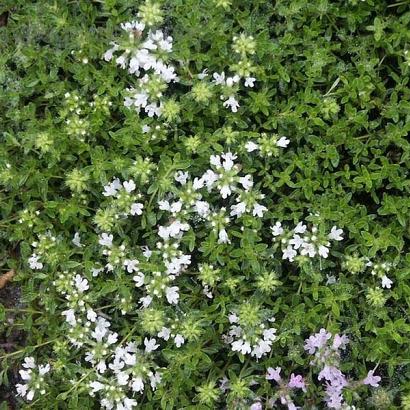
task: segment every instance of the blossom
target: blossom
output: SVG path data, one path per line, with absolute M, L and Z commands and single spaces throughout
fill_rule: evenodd
M 288 247 L 283 250 L 282 259 L 288 259 L 291 263 L 294 259 L 294 258 L 297 254 L 297 252 L 289 245 Z
M 378 387 L 380 382 L 381 378 L 380 376 L 374 376 L 374 370 L 370 370 L 367 375 L 363 380 L 362 383 L 366 385 L 369 385 L 373 387 Z
M 159 344 L 156 344 L 156 339 L 154 338 L 150 338 L 152 339 L 145 338 L 144 340 L 145 350 L 148 354 L 149 353 L 156 350 L 159 346 Z
M 278 383 L 281 379 L 280 375 L 281 369 L 280 367 L 276 367 L 275 369 L 271 367 L 268 367 L 266 376 L 264 377 L 268 380 L 274 380 Z
M 382 286 L 383 288 L 387 288 L 390 289 L 392 284 L 393 284 L 393 281 L 389 279 L 385 274 L 382 278 Z
M 246 77 L 245 80 L 244 86 L 247 87 L 252 87 L 250 88 L 254 87 L 254 83 L 256 80 L 256 78 L 252 77 Z
M 232 112 L 236 113 L 238 109 L 240 106 L 238 102 L 235 98 L 234 96 L 230 96 L 226 101 L 224 101 L 223 105 L 225 108 L 230 107 Z
M 216 85 L 224 85 L 225 83 L 225 74 L 223 71 L 221 74 L 215 73 L 213 75 L 214 80 L 213 80 Z
M 271 231 L 273 236 L 277 236 L 282 235 L 284 231 L 282 227 L 281 222 L 277 221 L 274 226 L 271 227 Z
M 231 243 L 231 242 L 225 229 L 224 228 L 220 230 L 218 236 L 218 243 Z
M 288 145 L 290 141 L 290 140 L 285 137 L 281 137 L 276 143 L 277 146 L 282 148 L 286 148 Z
M 179 334 L 177 334 L 174 339 L 175 345 L 179 348 L 183 343 L 184 345 L 185 340 L 183 336 Z
M 128 180 L 130 181 L 124 181 L 123 184 L 124 188 L 128 194 L 135 190 L 136 186 L 133 180 Z
M 112 247 L 113 236 L 112 234 L 102 233 L 99 239 L 99 244 L 103 246 L 110 247 Z
M 251 141 L 248 141 L 245 145 L 245 150 L 246 148 L 247 152 L 252 152 L 258 149 L 259 149 L 259 145 Z
M 335 226 L 334 225 L 331 229 L 331 232 L 328 234 L 328 238 L 332 240 L 340 241 L 343 240 L 343 237 L 341 236 L 343 232 L 343 230 L 341 229 L 339 229 Z
M 80 247 L 84 246 L 80 243 L 80 236 L 79 232 L 76 232 L 72 240 L 72 242 L 75 246 Z
M 43 268 L 43 263 L 39 261 L 39 256 L 35 254 L 33 254 L 28 260 L 30 268 L 32 269 L 36 269 L 38 270 Z
M 301 389 L 305 392 L 307 391 L 306 388 L 306 386 L 303 377 L 300 375 L 294 375 L 294 373 L 292 373 L 290 377 L 290 379 L 288 383 L 288 387 L 293 388 L 297 388 Z
M 134 216 L 135 215 L 142 215 L 143 212 L 142 211 L 144 207 L 144 205 L 140 203 L 134 203 L 131 205 L 130 214 Z
M 166 290 L 166 297 L 168 302 L 172 304 L 177 304 L 179 299 L 179 288 L 176 286 L 172 286 L 174 287 L 168 287 Z

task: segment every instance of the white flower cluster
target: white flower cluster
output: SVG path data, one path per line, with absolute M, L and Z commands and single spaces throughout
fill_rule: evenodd
M 371 273 L 374 277 L 375 276 L 381 280 L 381 284 L 383 288 L 385 288 L 390 289 L 393 283 L 393 282 L 387 275 L 391 270 L 393 266 L 393 264 L 389 262 L 381 262 L 373 263 L 373 262 L 369 260 L 366 264 L 366 266 L 371 268 Z
M 206 170 L 201 177 L 195 177 L 193 181 L 189 180 L 189 173 L 180 171 L 175 176 L 175 180 L 181 184 L 181 188 L 173 196 L 179 195 L 178 199 L 174 201 L 168 199 L 159 201 L 159 209 L 170 212 L 176 217 L 181 214 L 185 219 L 192 213 L 196 219 L 207 221 L 212 229 L 218 236 L 218 243 L 230 243 L 226 228 L 230 221 L 226 206 L 219 209 L 212 209 L 210 203 L 202 198 L 205 196 L 200 191 L 205 188 L 209 195 L 215 189 L 217 189 L 222 199 L 226 199 L 236 193 L 235 203 L 230 206 L 230 216 L 240 217 L 246 213 L 261 218 L 268 209 L 257 201 L 264 200 L 264 195 L 260 193 L 256 190 L 252 190 L 253 184 L 252 176 L 248 174 L 244 176 L 239 175 L 241 167 L 233 162 L 238 156 L 230 152 L 219 155 L 212 155 L 210 158 L 211 169 Z
M 115 59 L 116 63 L 123 69 L 127 69 L 129 73 L 140 77 L 136 87 L 127 88 L 129 96 L 126 97 L 124 103 L 126 107 L 134 107 L 139 112 L 142 108 L 149 117 L 157 116 L 161 116 L 161 98 L 169 83 L 179 81 L 173 66 L 165 63 L 164 61 L 167 56 L 172 50 L 172 37 L 166 35 L 160 30 L 153 31 L 150 29 L 146 32 L 144 23 L 139 21 L 134 21 L 121 24 L 121 28 L 128 34 L 128 40 L 123 43 L 112 42 L 112 48 L 105 52 L 103 57 L 105 61 L 110 61 L 116 52 L 120 51 L 123 53 Z
M 250 74 L 255 70 L 248 56 L 255 54 L 255 42 L 252 36 L 247 37 L 243 32 L 239 37 L 234 36 L 233 47 L 234 51 L 241 56 L 239 61 L 231 66 L 232 75 L 225 74 L 225 71 L 213 73 L 211 81 L 212 85 L 220 88 L 220 98 L 223 102 L 223 106 L 230 109 L 232 112 L 236 113 L 240 105 L 237 98 L 237 94 L 239 90 L 239 86 L 242 79 L 244 87 L 254 87 L 255 80 L 257 79 Z M 204 80 L 208 76 L 207 69 L 197 76 L 200 80 Z
M 156 350 L 160 346 L 155 343 L 155 339 L 144 339 L 144 350 L 138 349 L 136 343 L 128 343 L 123 346 L 117 346 L 111 354 L 112 359 L 102 374 L 98 373 L 95 374 L 95 379 L 88 384 L 91 396 L 99 395 L 101 399 L 100 403 L 103 409 L 130 410 L 138 404 L 134 394 L 142 394 L 148 382 L 154 391 L 161 380 L 161 375 L 157 370 L 158 368 L 150 361 L 150 353 Z
M 330 241 L 339 241 L 343 240 L 342 234 L 343 230 L 339 229 L 335 226 L 332 227 L 330 233 L 326 234 L 320 231 L 316 225 L 312 226 L 309 232 L 307 225 L 303 224 L 303 222 L 299 222 L 293 230 L 287 231 L 283 228 L 281 222 L 277 222 L 274 226 L 271 227 L 271 232 L 274 238 L 274 240 L 280 243 L 282 250 L 282 259 L 287 259 L 292 262 L 297 255 L 306 256 L 313 258 L 318 255 L 323 258 L 327 258 L 329 254 Z
M 38 235 L 38 241 L 32 242 L 31 246 L 37 250 L 28 258 L 28 263 L 31 269 L 39 270 L 43 269 L 43 263 L 39 258 L 47 258 L 47 255 L 50 249 L 54 247 L 57 241 L 56 237 L 50 232 L 46 232 L 48 233 Z
M 248 354 L 259 359 L 271 351 L 272 342 L 276 339 L 276 329 L 270 326 L 267 322 L 274 322 L 274 317 L 270 318 L 266 321 L 260 321 L 256 323 L 241 325 L 243 321 L 241 316 L 234 313 L 229 314 L 229 321 L 231 325 L 227 335 L 224 336 L 224 341 L 230 344 L 233 351 L 239 352 L 243 354 Z
M 103 194 L 106 197 L 112 197 L 116 198 L 116 201 L 111 203 L 111 207 L 117 210 L 116 218 L 123 217 L 130 215 L 134 216 L 137 215 L 142 215 L 143 205 L 142 203 L 138 202 L 143 196 L 140 194 L 135 194 L 136 185 L 133 180 L 125 181 L 122 183 L 118 178 L 114 178 L 112 182 L 105 186 Z
M 245 144 L 245 148 L 248 152 L 252 152 L 257 151 L 261 157 L 266 157 L 277 156 L 279 153 L 279 148 L 286 148 L 290 142 L 290 140 L 283 136 L 279 138 L 276 134 L 269 136 L 265 133 L 261 133 L 256 143 L 253 141 L 249 141 Z
M 62 312 L 69 327 L 67 335 L 69 341 L 75 346 L 82 349 L 83 360 L 91 365 L 93 370 L 90 374 L 93 380 L 88 383 L 90 396 L 99 395 L 101 399 L 100 403 L 102 408 L 119 410 L 130 409 L 137 405 L 136 394 L 143 393 L 146 383 L 150 385 L 152 389 L 156 388 L 161 379 L 158 367 L 152 360 L 151 355 L 159 346 L 154 339 L 145 338 L 143 349 L 138 349 L 135 343 L 118 343 L 118 334 L 110 330 L 111 323 L 104 317 L 96 313 L 90 305 L 87 296 L 87 292 L 90 288 L 88 280 L 79 274 L 63 272 L 54 283 L 55 287 L 66 299 L 68 309 Z M 133 264 L 128 260 L 128 266 Z
M 17 384 L 16 387 L 18 395 L 26 398 L 27 400 L 32 401 L 37 391 L 42 395 L 46 393 L 46 387 L 45 376 L 50 370 L 50 364 L 42 365 L 36 365 L 34 357 L 26 357 L 22 365 L 24 369 L 19 371 L 21 377 L 25 384 Z

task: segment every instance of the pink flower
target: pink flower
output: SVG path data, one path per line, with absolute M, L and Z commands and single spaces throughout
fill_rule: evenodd
M 281 369 L 282 368 L 278 367 L 274 369 L 271 367 L 270 366 L 267 370 L 266 379 L 269 380 L 274 380 L 278 383 L 281 379 L 280 374 Z
M 306 392 L 306 386 L 302 376 L 300 375 L 296 375 L 296 376 L 292 373 L 290 377 L 290 380 L 288 384 L 288 387 L 293 388 L 299 388 Z
M 381 378 L 380 376 L 374 376 L 374 370 L 370 370 L 367 375 L 365 379 L 363 380 L 363 384 L 372 386 L 373 387 L 378 387 L 380 382 Z

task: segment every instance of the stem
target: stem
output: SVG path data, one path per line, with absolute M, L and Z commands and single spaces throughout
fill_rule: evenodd
M 28 346 L 24 348 L 8 354 L 1 356 L 0 355 L 0 360 L 5 359 L 12 356 L 16 355 L 23 352 L 29 347 L 33 348 L 34 349 L 50 344 L 56 341 L 58 339 L 54 339 L 50 341 L 49 341 L 33 346 Z

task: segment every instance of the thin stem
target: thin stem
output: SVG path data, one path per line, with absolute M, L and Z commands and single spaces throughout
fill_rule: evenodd
M 56 341 L 58 339 L 54 339 L 50 341 L 49 341 L 33 346 L 28 346 L 24 348 L 14 352 L 1 356 L 0 355 L 0 360 L 5 359 L 12 356 L 16 355 L 25 351 L 26 351 L 26 349 L 30 347 L 34 349 L 50 344 Z

